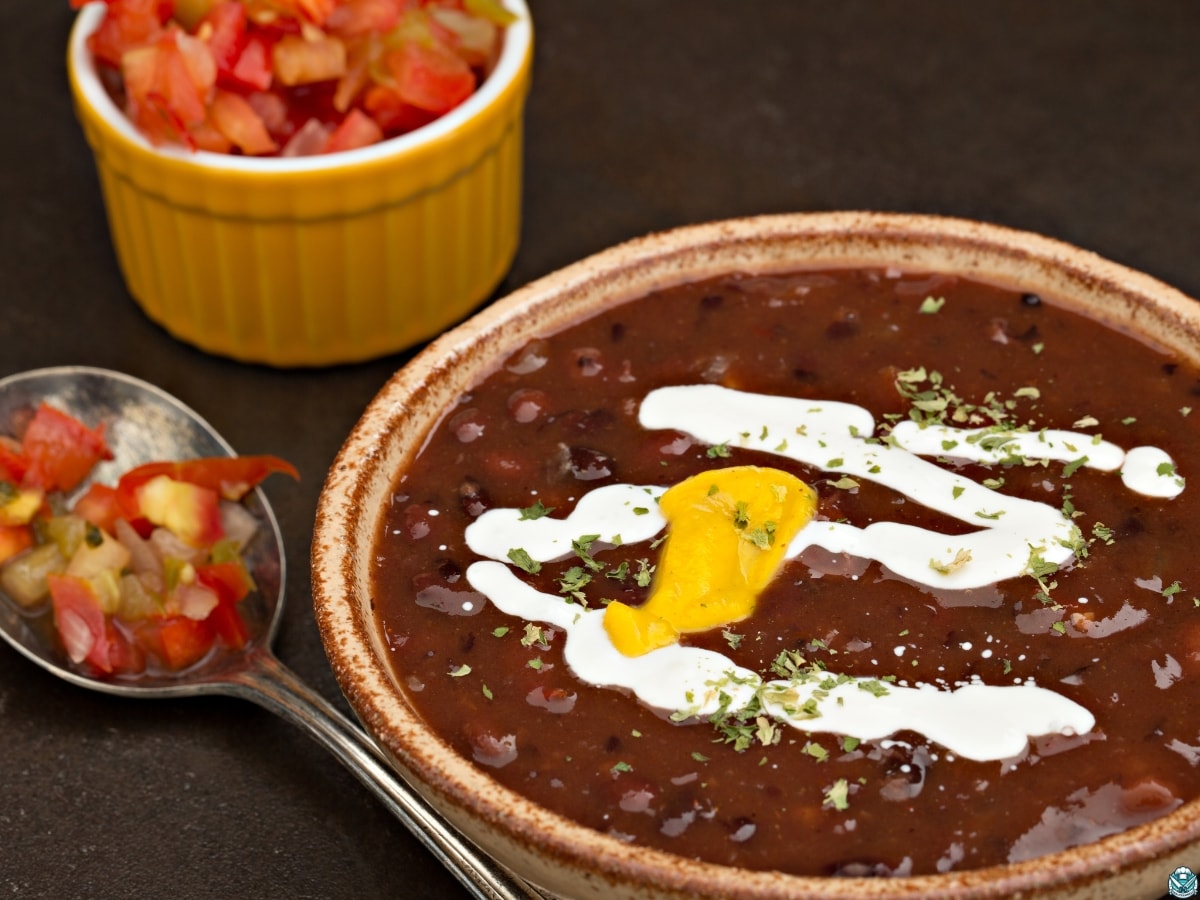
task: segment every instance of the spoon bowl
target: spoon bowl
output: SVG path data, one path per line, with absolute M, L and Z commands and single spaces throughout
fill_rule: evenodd
M 0 379 L 0 434 L 20 433 L 43 401 L 91 426 L 103 422 L 113 458 L 97 464 L 70 498 L 83 494 L 93 482 L 115 483 L 121 473 L 151 461 L 235 455 L 233 448 L 198 414 L 171 395 L 153 385 L 119 372 L 78 366 L 65 366 L 19 373 Z M 38 625 L 39 619 L 22 612 L 14 602 L 0 602 L 0 634 L 19 652 L 48 671 L 82 687 L 125 696 L 180 696 L 214 692 L 215 685 L 228 682 L 235 670 L 254 664 L 259 650 L 270 647 L 282 615 L 286 576 L 279 525 L 261 490 L 256 488 L 244 504 L 258 522 L 258 530 L 244 552 L 245 562 L 258 589 L 239 606 L 251 636 L 250 653 L 215 653 L 185 673 L 141 673 L 131 678 L 99 679 L 70 669 L 63 652 Z
M 279 525 L 261 489 L 256 489 L 244 504 L 261 526 L 243 554 L 258 590 L 239 605 L 252 637 L 244 650 L 216 652 L 192 668 L 173 674 L 142 674 L 129 678 L 95 679 L 70 668 L 65 654 L 35 616 L 24 613 L 8 598 L 0 595 L 0 637 L 41 668 L 78 686 L 117 695 L 142 698 L 216 694 L 243 697 L 293 722 L 330 751 L 477 897 L 498 900 L 542 898 L 542 894 L 487 856 L 452 829 L 435 809 L 401 779 L 366 733 L 310 688 L 276 658 L 270 648 L 284 608 L 285 564 Z M 111 483 L 132 467 L 152 461 L 235 455 L 234 450 L 200 415 L 163 390 L 126 374 L 98 368 L 66 366 L 29 371 L 0 379 L 0 434 L 19 433 L 43 401 L 93 427 L 103 423 L 113 458 L 96 466 L 76 492 L 83 493 L 92 482 Z

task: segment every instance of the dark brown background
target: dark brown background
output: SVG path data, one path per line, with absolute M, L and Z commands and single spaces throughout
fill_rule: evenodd
M 525 215 L 521 251 L 499 294 L 623 239 L 675 225 L 737 215 L 794 210 L 870 209 L 933 212 L 998 222 L 1064 239 L 1158 277 L 1195 297 L 1200 281 L 1200 4 L 1181 2 L 848 2 L 684 0 L 534 0 L 535 71 L 527 118 Z M 296 729 L 244 702 L 226 699 L 137 702 L 95 694 L 61 683 L 0 645 L 0 897 L 452 897 L 463 892 L 348 774 Z M 156 382 L 202 412 L 241 452 L 286 454 L 302 470 L 303 483 L 270 485 L 291 561 L 287 612 L 277 647 L 280 657 L 323 694 L 341 702 L 314 627 L 308 593 L 307 552 L 319 487 L 338 446 L 374 393 L 407 356 L 321 371 L 278 371 L 211 358 L 175 341 L 143 317 L 124 288 L 111 249 L 92 163 L 71 109 L 62 61 L 71 17 L 66 0 L 4 0 L 0 5 L 0 117 L 0 374 L 51 364 L 90 364 L 119 369 Z

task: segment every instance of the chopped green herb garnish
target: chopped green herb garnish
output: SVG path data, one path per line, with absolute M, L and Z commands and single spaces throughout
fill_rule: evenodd
M 848 799 L 849 787 L 847 780 L 839 777 L 825 793 L 824 806 L 829 806 L 836 810 L 841 811 L 848 809 L 849 805 Z
M 534 623 L 526 623 L 521 641 L 521 645 L 528 648 L 536 644 L 545 646 L 547 642 L 542 627 Z
M 535 574 L 541 570 L 541 563 L 532 558 L 527 551 L 522 548 L 513 548 L 508 551 L 507 558 L 519 568 L 531 574 Z
M 1082 467 L 1090 460 L 1086 455 L 1068 463 L 1063 469 L 1063 477 L 1070 478 Z
M 922 302 L 919 309 L 919 314 L 937 314 L 946 302 L 944 297 L 935 298 L 931 296 L 927 296 Z
M 532 505 L 519 510 L 519 520 L 532 520 L 541 518 L 548 515 L 553 512 L 554 508 L 545 506 L 540 499 Z
M 706 454 L 708 458 L 727 458 L 732 455 L 727 442 L 710 446 L 707 450 Z

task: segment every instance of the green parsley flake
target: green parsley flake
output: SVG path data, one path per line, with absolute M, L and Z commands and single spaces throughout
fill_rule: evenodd
M 825 798 L 823 806 L 827 806 L 839 811 L 845 811 L 849 806 L 848 798 L 849 790 L 849 784 L 845 778 L 840 778 L 835 781 L 832 786 L 825 791 Z
M 560 587 L 560 592 L 569 598 L 585 606 L 587 605 L 587 597 L 582 589 L 592 581 L 592 576 L 579 566 L 573 566 L 568 568 L 558 580 Z
M 519 568 L 531 574 L 535 574 L 540 571 L 541 565 L 538 561 L 534 560 L 524 548 L 513 548 L 508 551 L 507 558 Z
M 694 751 L 690 754 L 692 759 L 698 762 L 707 762 L 710 758 L 702 753 L 698 751 Z
M 519 520 L 532 520 L 541 518 L 546 516 L 553 512 L 554 508 L 545 506 L 540 499 L 531 506 L 519 510 Z
M 820 762 L 824 762 L 828 760 L 829 754 L 827 750 L 818 743 L 810 741 L 806 743 L 802 751 Z
M 499 626 L 493 630 L 492 635 L 497 638 L 505 636 L 510 630 L 508 626 Z
M 728 458 L 731 454 L 728 443 L 724 442 L 709 447 L 706 452 L 707 457 L 711 459 L 720 458 Z
M 456 669 L 455 669 L 448 673 L 452 677 L 463 677 L 469 674 L 472 670 L 470 666 L 466 664 L 462 664 Z
M 1072 477 L 1075 473 L 1089 461 L 1089 457 L 1085 455 L 1070 462 L 1063 468 L 1063 477 L 1068 478 Z
M 931 296 L 927 296 L 922 302 L 919 309 L 919 314 L 935 314 L 940 311 L 946 301 L 944 297 L 935 298 Z
M 750 520 L 748 512 L 748 504 L 744 501 L 737 501 L 733 518 L 735 528 L 742 530 L 746 528 L 749 524 Z
M 623 773 L 633 771 L 633 767 L 625 761 L 619 761 L 611 767 L 610 771 L 614 776 Z
M 595 560 L 591 554 L 591 545 L 600 538 L 600 534 L 586 534 L 572 541 L 572 549 L 587 568 L 593 571 L 598 571 L 602 569 L 603 565 Z
M 486 684 L 482 684 L 481 687 L 482 693 L 485 698 L 489 700 L 493 700 L 493 694 Z

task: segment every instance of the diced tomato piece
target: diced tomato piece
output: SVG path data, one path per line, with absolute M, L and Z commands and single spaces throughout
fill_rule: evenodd
M 208 620 L 196 620 L 180 615 L 150 620 L 140 624 L 134 631 L 138 640 L 147 651 L 158 657 L 166 668 L 176 671 L 189 667 L 202 659 L 213 647 L 215 640 L 215 632 Z
M 63 574 L 49 574 L 47 578 L 51 598 L 56 629 L 71 660 L 76 663 L 88 662 L 101 672 L 111 673 L 113 669 L 110 638 L 105 616 L 92 586 L 86 579 Z
M 166 528 L 188 544 L 199 547 L 210 546 L 224 536 L 219 507 L 219 497 L 214 490 L 187 482 L 177 480 L 165 475 L 158 475 L 138 485 L 133 492 L 139 514 L 152 523 Z M 120 501 L 120 487 L 118 487 L 118 501 Z
M 31 525 L 0 525 L 0 563 L 16 555 L 33 546 L 34 542 L 34 537 Z
M 109 533 L 114 533 L 116 520 L 123 517 L 115 488 L 94 482 L 74 504 L 73 511 L 89 522 Z
M 293 465 L 278 457 L 270 455 L 232 457 L 211 457 L 172 462 L 153 462 L 134 468 L 120 478 L 117 491 L 138 486 L 158 475 L 166 475 L 174 479 L 212 489 L 228 500 L 240 500 L 251 490 L 273 473 L 286 474 L 298 480 L 300 475 Z
M 452 51 L 439 44 L 426 45 L 411 40 L 385 56 L 387 67 L 395 82 L 395 90 L 402 100 L 421 109 L 440 114 L 447 112 L 465 101 L 475 90 L 475 75 L 465 61 Z
M 22 440 L 23 451 L 30 463 L 25 477 L 28 484 L 50 491 L 58 490 L 67 491 L 73 490 L 99 461 L 112 456 L 104 437 L 105 426 L 103 422 L 93 430 L 68 415 L 44 403 L 39 407 Z
M 417 107 L 404 101 L 393 89 L 378 85 L 373 85 L 365 91 L 363 98 L 363 107 L 388 135 L 396 135 L 408 133 L 437 119 L 437 114 Z
M 220 601 L 208 618 L 222 642 L 233 649 L 241 649 L 248 640 L 248 629 L 237 608 L 237 604 L 255 588 L 254 584 L 244 566 L 236 561 L 196 566 L 197 582 L 215 591 Z
M 21 444 L 12 438 L 3 435 L 0 439 L 0 481 L 5 481 L 14 485 L 19 485 L 24 482 L 29 465 L 29 461 L 23 450 Z
M 189 133 L 194 144 L 197 149 L 218 153 L 230 153 L 235 146 L 209 119 L 205 122 L 190 128 Z
M 272 48 L 274 41 L 259 32 L 249 32 L 236 59 L 228 70 L 219 70 L 219 80 L 223 86 L 235 89 L 265 91 L 271 86 L 273 78 L 272 63 Z
M 344 37 L 356 37 L 372 33 L 385 34 L 395 27 L 400 18 L 401 6 L 396 0 L 346 0 L 331 11 L 325 23 L 327 29 Z
M 88 40 L 88 47 L 98 59 L 114 67 L 119 67 L 123 56 L 127 51 L 150 44 L 160 35 L 171 14 L 172 4 L 161 0 L 108 0 L 108 6 L 101 24 Z
M 106 621 L 106 637 L 108 644 L 109 661 L 113 674 L 136 674 L 144 671 L 146 664 L 146 655 L 142 647 L 132 641 L 115 625 L 113 620 L 109 617 Z
M 220 599 L 235 604 L 245 598 L 255 587 L 252 579 L 244 566 L 239 562 L 210 563 L 195 566 L 197 580 L 203 585 L 215 591 Z
M 154 144 L 176 141 L 195 148 L 188 129 L 204 122 L 207 116 L 207 104 L 216 80 L 217 70 L 208 45 L 172 26 L 149 45 L 128 51 L 122 56 L 121 68 L 126 90 L 126 113 Z
M 218 70 L 219 75 L 229 73 L 241 54 L 246 42 L 247 20 L 244 5 L 236 0 L 223 0 L 212 7 L 202 20 L 196 32 L 209 46 Z
M 245 154 L 255 156 L 273 152 L 279 148 L 268 132 L 266 126 L 250 104 L 243 96 L 229 91 L 219 90 L 211 106 L 211 119 L 216 128 Z
M 324 148 L 325 153 L 337 152 L 371 145 L 382 140 L 384 136 L 381 128 L 370 116 L 356 108 L 351 109 L 343 121 L 331 134 Z

